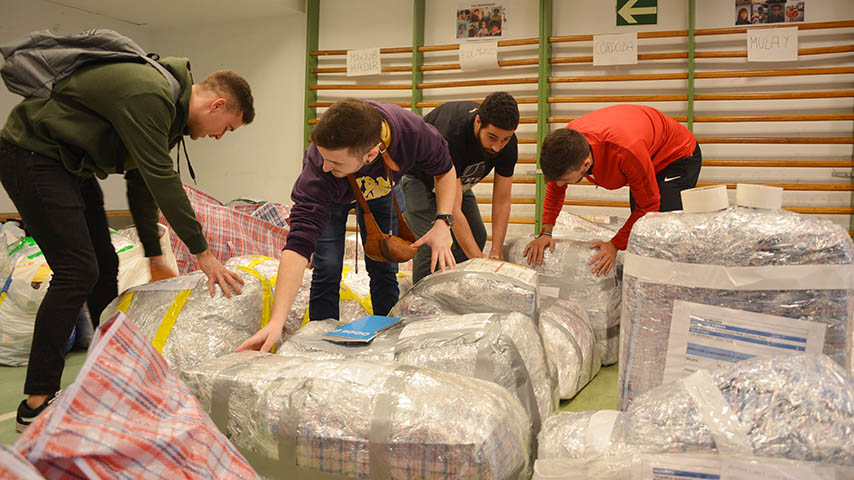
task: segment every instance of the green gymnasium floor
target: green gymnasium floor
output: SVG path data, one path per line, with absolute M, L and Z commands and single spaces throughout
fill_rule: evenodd
M 561 403 L 561 410 L 570 411 L 599 410 L 604 409 L 617 409 L 617 365 L 612 365 L 601 369 L 598 375 L 573 399 Z M 15 418 L 17 406 L 23 398 L 22 392 L 26 371 L 25 367 L 0 367 L 0 418 L 0 444 L 11 444 L 17 439 L 18 434 L 15 430 Z M 72 383 L 85 360 L 86 353 L 77 351 L 68 355 L 62 381 L 62 388 L 65 388 Z

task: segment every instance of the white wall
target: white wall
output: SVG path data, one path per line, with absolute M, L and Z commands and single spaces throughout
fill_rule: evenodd
M 196 172 L 198 188 L 225 202 L 244 195 L 252 195 L 289 204 L 291 187 L 301 169 L 303 147 L 302 136 L 304 89 L 305 14 L 294 14 L 264 19 L 206 26 L 187 29 L 156 30 L 152 32 L 152 49 L 163 55 L 190 57 L 195 82 L 200 83 L 208 74 L 221 69 L 230 69 L 245 77 L 251 86 L 255 105 L 256 117 L 252 124 L 244 126 L 218 140 L 211 139 L 187 140 L 190 158 Z M 181 170 L 185 183 L 191 183 L 182 159 Z
M 97 27 L 114 29 L 132 38 L 144 48 L 148 48 L 151 43 L 151 34 L 148 30 L 126 22 L 88 13 L 41 0 L 3 0 L 0 18 L 0 41 L 9 41 L 23 36 L 32 31 L 49 29 L 58 34 L 69 34 Z M 108 209 L 126 209 L 127 205 L 123 180 L 119 175 L 102 182 L 102 184 Z M 0 85 L 0 118 L 4 124 L 10 110 L 21 100 L 20 96 L 10 93 L 4 85 Z M 0 189 L 0 212 L 8 213 L 17 211 L 4 190 Z

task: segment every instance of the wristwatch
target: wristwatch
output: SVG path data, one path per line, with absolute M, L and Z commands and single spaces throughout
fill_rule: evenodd
M 454 219 L 452 214 L 444 213 L 437 213 L 434 219 L 434 223 L 438 220 L 443 220 L 449 227 L 453 227 Z

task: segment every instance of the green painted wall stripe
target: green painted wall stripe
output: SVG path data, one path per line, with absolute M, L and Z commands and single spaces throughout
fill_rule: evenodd
M 688 83 L 687 128 L 693 132 L 694 122 L 694 115 L 695 73 L 695 33 L 696 11 L 696 0 L 689 0 L 688 27 Z
M 542 229 L 542 218 L 545 189 L 544 177 L 540 171 L 539 157 L 543 141 L 549 132 L 548 118 L 550 114 L 550 107 L 548 101 L 550 94 L 550 85 L 548 81 L 551 74 L 551 52 L 550 37 L 552 33 L 552 0 L 539 0 L 539 24 L 538 87 L 537 151 L 536 162 L 537 167 L 536 182 L 536 188 L 535 235 Z
M 317 97 L 316 90 L 311 90 L 310 86 L 316 84 L 318 77 L 313 71 L 318 65 L 318 61 L 317 57 L 311 55 L 311 52 L 318 49 L 319 25 L 319 0 L 306 0 L 306 51 L 305 84 L 304 127 L 304 149 L 308 148 L 310 144 L 309 138 L 311 131 L 311 127 L 308 122 L 316 118 L 316 111 L 315 107 L 310 107 L 310 103 L 316 101 Z
M 424 46 L 425 12 L 425 0 L 414 0 L 413 11 L 412 77 L 411 108 L 412 112 L 421 115 L 421 109 L 415 105 L 423 100 L 423 94 L 422 90 L 418 88 L 418 84 L 423 83 L 423 73 L 420 69 L 424 62 L 424 53 L 419 51 L 419 47 Z

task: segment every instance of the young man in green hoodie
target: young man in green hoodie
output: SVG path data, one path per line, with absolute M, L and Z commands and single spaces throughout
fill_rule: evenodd
M 63 98 L 28 98 L 13 108 L 0 134 L 0 180 L 54 273 L 51 283 L 37 314 L 24 392 L 29 397 L 18 406 L 17 429 L 21 432 L 55 399 L 64 366 L 65 347 L 83 303 L 87 303 L 94 323 L 117 293 L 118 260 L 111 243 L 102 193 L 97 180 L 115 172 L 125 174 L 128 203 L 149 263 L 153 281 L 175 275 L 166 265 L 159 246 L 158 207 L 198 261 L 201 269 L 208 277 L 211 296 L 217 283 L 228 297 L 240 291 L 241 278 L 224 267 L 212 254 L 168 153 L 184 136 L 221 138 L 224 134 L 252 121 L 255 113 L 250 87 L 244 79 L 231 71 L 217 71 L 200 84 L 194 84 L 188 59 L 168 58 L 159 62 L 178 80 L 182 91 L 176 103 L 166 78 L 148 64 L 122 62 L 83 67 L 55 85 L 53 92 Z

